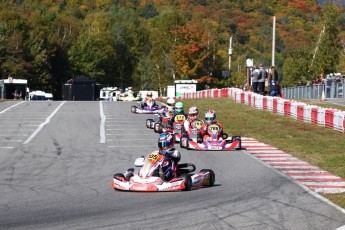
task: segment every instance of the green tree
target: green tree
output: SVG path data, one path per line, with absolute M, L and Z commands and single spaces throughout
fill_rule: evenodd
M 316 46 L 313 52 L 313 56 L 311 66 L 311 71 L 314 75 L 322 73 L 332 73 L 336 71 L 336 67 L 339 62 L 339 52 L 340 48 L 339 39 L 339 26 L 336 19 L 338 18 L 339 12 L 336 6 L 332 4 L 328 4 L 323 7 L 322 12 L 322 20 L 321 29 Z

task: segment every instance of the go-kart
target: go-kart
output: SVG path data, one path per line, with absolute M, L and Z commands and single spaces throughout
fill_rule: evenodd
M 194 129 L 191 130 L 191 135 L 189 136 L 185 135 L 181 137 L 180 143 L 180 147 L 182 148 L 198 150 L 241 150 L 241 136 L 233 136 L 230 140 L 227 133 L 223 133 L 221 137 L 221 130 L 219 126 L 215 124 L 209 126 L 207 132 L 209 137 L 205 140 L 203 140 L 203 137 L 199 134 L 198 130 Z
M 186 119 L 185 115 L 181 114 L 174 116 L 174 121 L 171 126 L 170 122 L 168 120 L 168 118 L 164 118 L 162 119 L 162 123 L 155 123 L 154 126 L 154 132 L 159 133 L 167 132 L 171 132 L 174 133 L 176 143 L 177 142 L 179 142 L 183 132 L 183 124 Z
M 148 105 L 143 108 L 141 108 L 137 106 L 131 106 L 131 111 L 132 113 L 141 114 L 156 114 L 161 112 L 164 107 L 159 108 L 159 106 L 152 100 L 151 100 L 146 103 Z
M 154 129 L 154 127 L 155 123 L 159 123 L 162 121 L 160 121 L 161 119 L 159 114 L 154 114 L 153 117 L 153 119 L 149 118 L 151 119 L 146 119 L 146 127 L 150 129 Z
M 115 174 L 112 181 L 112 187 L 116 190 L 120 190 L 144 192 L 165 191 L 189 191 L 189 190 L 207 186 L 213 186 L 215 182 L 215 173 L 209 169 L 202 169 L 199 173 L 191 174 L 190 173 L 194 172 L 196 168 L 194 164 L 189 163 L 177 164 L 174 168 L 173 174 L 175 175 L 171 180 L 167 181 L 164 180 L 164 176 L 162 170 L 162 166 L 167 163 L 164 155 L 160 155 L 158 151 L 154 151 L 146 157 L 142 156 L 136 159 L 134 163 L 135 167 L 140 167 L 139 173 L 134 173 L 134 168 L 129 168 L 125 174 L 119 173 Z

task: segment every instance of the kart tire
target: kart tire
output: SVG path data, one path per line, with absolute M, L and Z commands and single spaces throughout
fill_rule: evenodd
M 135 106 L 131 106 L 131 111 L 132 113 L 136 113 L 137 107 Z
M 239 146 L 236 148 L 234 149 L 239 150 L 243 149 L 242 148 L 241 145 L 241 136 L 232 136 L 232 142 L 233 142 L 237 140 L 239 140 Z
M 183 148 L 188 148 L 189 141 L 188 143 L 188 137 L 183 136 L 182 138 L 181 136 L 180 143 L 180 147 Z
M 159 124 L 158 127 L 158 132 L 159 134 L 163 133 L 163 128 L 162 124 Z
M 117 179 L 122 180 L 122 178 L 125 182 L 126 180 L 126 179 L 124 175 L 125 174 L 120 173 L 116 173 L 116 175 L 115 173 L 113 177 Z
M 147 119 L 146 122 L 146 127 L 149 128 L 151 127 L 151 122 L 153 122 L 153 119 Z
M 184 179 L 185 189 L 184 187 L 183 191 L 190 191 L 192 188 L 193 183 L 192 185 L 192 179 L 190 175 L 189 174 L 185 174 L 180 177 Z
M 213 170 L 209 169 L 201 169 L 199 173 L 209 173 L 209 175 L 208 184 L 205 184 L 205 186 L 209 186 L 210 187 L 214 185 L 215 183 L 215 174 Z
M 154 131 L 155 133 L 159 133 L 159 129 L 161 125 L 160 123 L 155 123 L 154 126 Z

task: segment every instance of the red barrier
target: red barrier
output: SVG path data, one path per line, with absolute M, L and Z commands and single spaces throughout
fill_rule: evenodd
M 229 89 L 225 88 L 221 90 L 221 96 L 224 97 L 228 97 L 228 90 Z
M 278 98 L 273 98 L 273 112 L 277 113 L 278 111 Z
M 303 122 L 304 118 L 304 105 L 297 105 L 297 118 L 298 120 L 302 120 Z
M 205 98 L 206 96 L 206 92 L 204 91 L 202 91 L 202 98 Z
M 334 126 L 334 121 L 333 123 L 334 117 L 334 112 L 338 110 L 332 109 L 326 109 L 325 112 L 325 127 L 329 128 L 333 128 Z
M 267 97 L 263 97 L 263 109 L 266 110 L 267 110 Z
M 291 116 L 291 101 L 287 100 L 285 101 L 284 102 L 284 115 L 289 116 Z
M 247 94 L 248 100 L 248 105 L 251 106 L 252 101 L 251 98 L 252 98 L 251 95 L 253 94 L 249 93 Z
M 245 94 L 246 93 L 242 92 L 241 91 L 240 96 L 241 103 L 245 103 Z
M 215 90 L 213 90 L 214 95 L 213 93 L 214 97 L 214 98 L 218 98 L 219 96 L 219 90 L 217 89 Z
M 318 124 L 318 109 L 320 108 L 316 107 L 314 108 L 312 108 L 311 111 L 311 122 L 314 124 Z

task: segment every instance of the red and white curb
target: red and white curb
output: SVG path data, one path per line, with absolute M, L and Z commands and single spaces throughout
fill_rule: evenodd
M 291 155 L 283 151 L 269 145 L 260 142 L 255 139 L 251 138 L 242 138 L 242 148 L 243 148 L 252 155 L 281 172 L 292 178 L 296 181 L 304 185 L 310 189 L 318 193 L 340 193 L 345 192 L 345 179 L 334 175 L 318 167 L 314 166 Z

